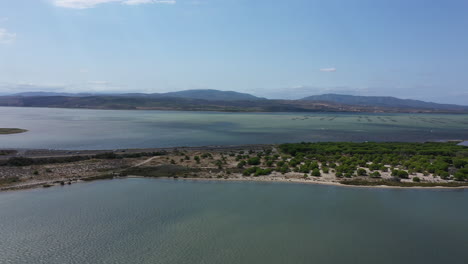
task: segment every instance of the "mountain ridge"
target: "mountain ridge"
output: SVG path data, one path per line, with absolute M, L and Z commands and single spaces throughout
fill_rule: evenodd
M 185 90 L 173 92 L 161 93 L 66 93 L 44 92 L 26 92 L 13 94 L 8 96 L 33 97 L 62 96 L 73 97 L 100 96 L 109 96 L 130 97 L 153 98 L 166 98 L 170 97 L 175 98 L 200 99 L 204 100 L 215 101 L 219 100 L 224 101 L 249 100 L 265 100 L 265 98 L 254 96 L 250 94 L 237 92 L 233 91 L 224 91 L 212 89 L 194 89 L 192 90 Z
M 206 90 L 188 90 L 176 92 L 147 94 L 143 93 L 99 94 L 83 93 L 79 94 L 36 92 L 21 93 L 8 96 L 0 96 L 0 106 L 47 107 L 70 108 L 115 109 L 144 109 L 167 110 L 204 111 L 259 112 L 271 112 L 330 111 L 353 112 L 372 112 L 441 113 L 468 113 L 468 106 L 440 104 L 409 99 L 401 99 L 389 96 L 358 96 L 334 94 L 326 94 L 306 97 L 298 100 L 267 99 L 247 94 L 230 91 Z
M 389 96 L 365 96 L 347 95 L 330 93 L 328 94 L 324 94 L 305 97 L 299 100 L 310 101 L 323 101 L 332 102 L 350 105 L 370 106 L 385 107 L 402 107 L 421 108 L 425 108 L 448 109 L 460 107 L 461 108 L 466 108 L 467 106 L 451 104 L 444 104 L 412 99 L 403 99 L 395 97 Z

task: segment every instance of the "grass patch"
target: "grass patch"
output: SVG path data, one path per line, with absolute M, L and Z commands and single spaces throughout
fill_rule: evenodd
M 96 159 L 104 160 L 109 159 L 137 158 L 142 157 L 162 156 L 167 154 L 167 152 L 163 151 L 161 152 L 145 152 L 137 153 L 117 154 L 110 152 L 106 153 L 102 153 L 94 155 L 86 155 L 64 156 L 41 158 L 14 157 L 12 157 L 7 160 L 0 161 L 0 166 L 15 166 L 22 167 L 20 166 L 42 165 L 46 164 L 67 163 L 87 160 Z
M 98 180 L 109 179 L 113 179 L 114 177 L 114 175 L 112 174 L 104 174 L 102 175 L 94 176 L 81 179 L 84 181 L 91 181 Z
M 136 167 L 125 169 L 122 173 L 123 176 L 133 175 L 137 176 L 152 177 L 177 177 L 186 175 L 186 174 L 199 171 L 199 169 L 182 166 L 178 165 L 168 164 L 166 165 L 162 165 L 154 167 Z
M 15 150 L 0 150 L 0 156 L 5 155 L 10 155 L 15 154 L 18 152 Z
M 18 182 L 20 182 L 20 181 L 19 177 L 15 177 L 17 176 L 13 177 L 5 178 L 0 178 L 0 186 L 7 185 Z

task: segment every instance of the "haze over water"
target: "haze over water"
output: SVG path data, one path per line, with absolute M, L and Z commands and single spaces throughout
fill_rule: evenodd
M 48 108 L 24 108 L 0 107 L 0 123 L 2 127 L 15 127 L 29 129 L 27 133 L 0 136 L 0 148 L 41 148 L 64 149 L 104 149 L 195 146 L 218 145 L 263 144 L 308 141 L 405 141 L 416 142 L 459 139 L 467 139 L 468 131 L 468 115 L 428 114 L 381 114 L 347 113 L 243 113 L 197 112 L 147 111 L 121 110 L 56 109 Z

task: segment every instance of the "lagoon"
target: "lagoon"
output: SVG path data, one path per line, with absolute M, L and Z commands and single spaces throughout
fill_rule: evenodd
M 16 127 L 29 130 L 24 134 L 0 135 L 0 148 L 82 149 L 115 149 L 220 145 L 267 144 L 308 141 L 312 142 L 323 141 L 395 141 L 416 142 L 461 139 L 468 139 L 468 115 L 444 114 L 376 114 L 354 113 L 236 113 L 157 111 L 69 109 L 42 108 L 0 107 L 0 127 Z
M 468 243 L 468 212 L 465 205 L 468 198 L 468 190 L 441 190 L 358 188 L 299 184 L 174 180 L 138 178 L 99 181 L 60 187 L 0 193 L 0 228 L 2 235 L 0 242 L 0 263 L 123 263 L 208 263 L 390 263 L 466 263 L 465 247 Z

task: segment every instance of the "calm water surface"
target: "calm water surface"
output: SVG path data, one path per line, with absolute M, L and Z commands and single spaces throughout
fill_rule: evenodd
M 459 139 L 468 139 L 468 115 L 405 114 L 299 113 L 239 113 L 193 112 L 145 111 L 29 108 L 0 107 L 0 127 L 15 127 L 29 129 L 27 133 L 0 136 L 0 148 L 41 148 L 64 149 L 102 149 L 191 146 L 283 143 L 287 142 L 316 141 L 416 141 Z
M 76 263 L 236 263 L 424 263 L 467 263 L 468 258 L 465 250 L 468 244 L 468 211 L 466 207 L 468 190 L 419 190 L 373 189 L 276 183 L 182 181 L 135 178 L 87 183 L 45 189 L 0 193 L 0 263 L 55 263 L 59 264 Z

